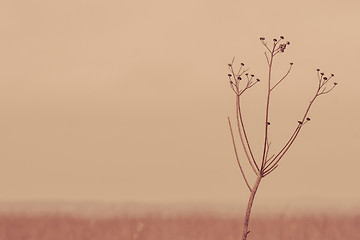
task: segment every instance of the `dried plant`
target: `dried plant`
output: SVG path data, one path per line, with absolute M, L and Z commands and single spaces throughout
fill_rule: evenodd
M 252 187 L 251 187 L 239 157 L 230 118 L 228 116 L 228 121 L 232 139 L 236 159 L 242 175 L 250 192 L 246 214 L 244 218 L 244 222 L 242 239 L 246 240 L 250 231 L 248 229 L 251 211 L 254 199 L 260 183 L 262 179 L 274 171 L 278 166 L 280 161 L 292 145 L 297 137 L 303 126 L 310 121 L 308 114 L 313 104 L 317 98 L 332 91 L 337 84 L 335 81 L 330 87 L 330 79 L 334 77 L 334 73 L 327 77 L 317 68 L 318 85 L 314 95 L 306 109 L 301 119 L 297 121 L 295 129 L 284 146 L 280 150 L 274 151 L 270 151 L 270 146 L 271 142 L 269 138 L 269 110 L 271 95 L 274 89 L 287 78 L 293 66 L 293 62 L 289 64 L 289 68 L 284 76 L 275 82 L 272 81 L 272 69 L 275 58 L 285 52 L 290 43 L 289 41 L 285 41 L 283 35 L 278 39 L 273 39 L 269 45 L 263 36 L 259 39 L 265 48 L 265 55 L 268 68 L 266 102 L 264 125 L 264 135 L 262 152 L 260 160 L 255 158 L 249 141 L 244 122 L 241 104 L 241 98 L 244 93 L 261 81 L 253 75 L 248 73 L 244 63 L 239 64 L 241 65 L 236 72 L 233 66 L 234 59 L 228 64 L 230 73 L 229 71 L 228 77 L 230 86 L 236 97 L 236 113 L 237 133 L 239 136 L 241 144 L 249 165 L 256 176 L 256 180 Z M 270 155 L 269 152 L 276 152 Z

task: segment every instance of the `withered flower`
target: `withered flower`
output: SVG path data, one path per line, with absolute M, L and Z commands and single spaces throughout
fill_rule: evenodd
M 284 51 L 286 48 L 286 44 L 280 44 L 279 48 L 281 52 L 285 52 Z

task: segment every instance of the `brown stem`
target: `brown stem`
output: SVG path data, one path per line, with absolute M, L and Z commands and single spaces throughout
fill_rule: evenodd
M 273 53 L 275 46 L 274 44 L 273 50 L 271 53 L 270 61 L 269 65 L 268 76 L 268 86 L 267 95 L 266 110 L 265 115 L 266 113 L 265 122 L 265 129 L 264 144 L 262 160 L 261 167 L 260 171 L 262 172 L 265 166 L 265 158 L 267 145 L 268 139 L 268 125 L 269 113 L 270 97 L 270 93 L 271 85 L 270 87 L 271 77 L 272 65 L 274 56 Z
M 234 137 L 232 128 L 230 118 L 228 117 L 229 126 L 232 138 L 232 139 L 234 150 L 236 157 L 237 162 L 243 177 L 248 188 L 251 193 L 251 188 L 248 182 L 244 172 L 240 163 L 240 162 L 237 151 Z
M 244 151 L 251 167 L 253 168 L 254 173 L 258 175 L 259 169 L 257 165 L 254 157 L 252 153 L 251 149 L 246 133 L 242 117 L 240 105 L 240 96 L 237 96 L 237 100 L 236 104 L 237 110 L 237 121 L 239 134 L 243 148 Z M 244 134 L 245 140 L 244 140 L 242 135 L 241 128 L 242 128 Z M 248 152 L 248 151 L 249 150 L 251 157 L 251 159 Z M 256 165 L 256 170 L 255 168 Z M 246 144 L 245 142 L 246 140 Z M 248 150 L 247 149 L 248 146 Z M 254 165 L 255 163 L 255 167 Z
M 246 213 L 244 220 L 243 235 L 242 240 L 246 240 L 248 235 L 250 231 L 249 232 L 248 228 L 250 217 L 251 211 L 253 204 L 256 192 L 257 192 L 260 182 L 262 178 L 262 176 L 258 176 L 254 185 L 251 191 L 251 193 L 249 199 L 247 208 Z

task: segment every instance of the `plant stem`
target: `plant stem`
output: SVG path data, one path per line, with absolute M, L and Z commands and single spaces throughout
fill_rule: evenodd
M 246 213 L 244 220 L 243 235 L 242 240 L 246 240 L 249 233 L 248 228 L 250 217 L 251 211 L 253 204 L 256 192 L 257 192 L 260 182 L 262 178 L 261 174 L 260 176 L 258 176 L 254 185 L 251 191 L 251 193 L 249 199 L 247 208 Z
M 268 77 L 268 85 L 267 96 L 266 109 L 265 114 L 266 112 L 265 125 L 265 130 L 263 154 L 262 160 L 261 167 L 260 171 L 262 172 L 265 166 L 266 156 L 266 150 L 268 142 L 268 129 L 269 113 L 270 97 L 271 87 L 270 82 L 271 84 L 271 79 L 272 65 L 273 63 L 275 44 L 271 53 L 271 56 L 269 64 Z

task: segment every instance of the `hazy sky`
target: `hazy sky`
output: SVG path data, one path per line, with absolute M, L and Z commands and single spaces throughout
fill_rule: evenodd
M 355 206 L 360 202 L 359 178 L 359 93 L 360 83 L 358 75 L 360 44 L 359 17 L 360 1 L 252 1 L 230 0 L 220 1 L 190 0 L 176 1 L 156 0 L 148 1 L 84 0 L 8 0 L 0 2 L 0 141 L 1 145 L 0 201 L 55 201 L 144 202 L 167 203 L 181 202 L 220 203 L 246 203 L 248 192 L 237 167 L 227 123 L 228 114 L 234 120 L 234 97 L 227 83 L 227 63 L 236 55 L 235 65 L 243 61 L 262 82 L 248 92 L 244 98 L 245 120 L 253 147 L 261 152 L 266 64 L 264 49 L 259 40 L 261 36 L 271 39 L 283 35 L 292 43 L 286 52 L 278 57 L 274 66 L 274 78 L 279 77 L 286 72 L 289 62 L 295 62 L 292 73 L 275 92 L 271 112 L 271 136 L 274 153 L 284 143 L 297 123 L 316 88 L 317 80 L 315 68 L 320 68 L 327 74 L 334 73 L 339 86 L 331 93 L 318 99 L 310 113 L 311 122 L 304 127 L 299 137 L 276 171 L 262 182 L 255 204 L 270 206 L 320 205 Z

